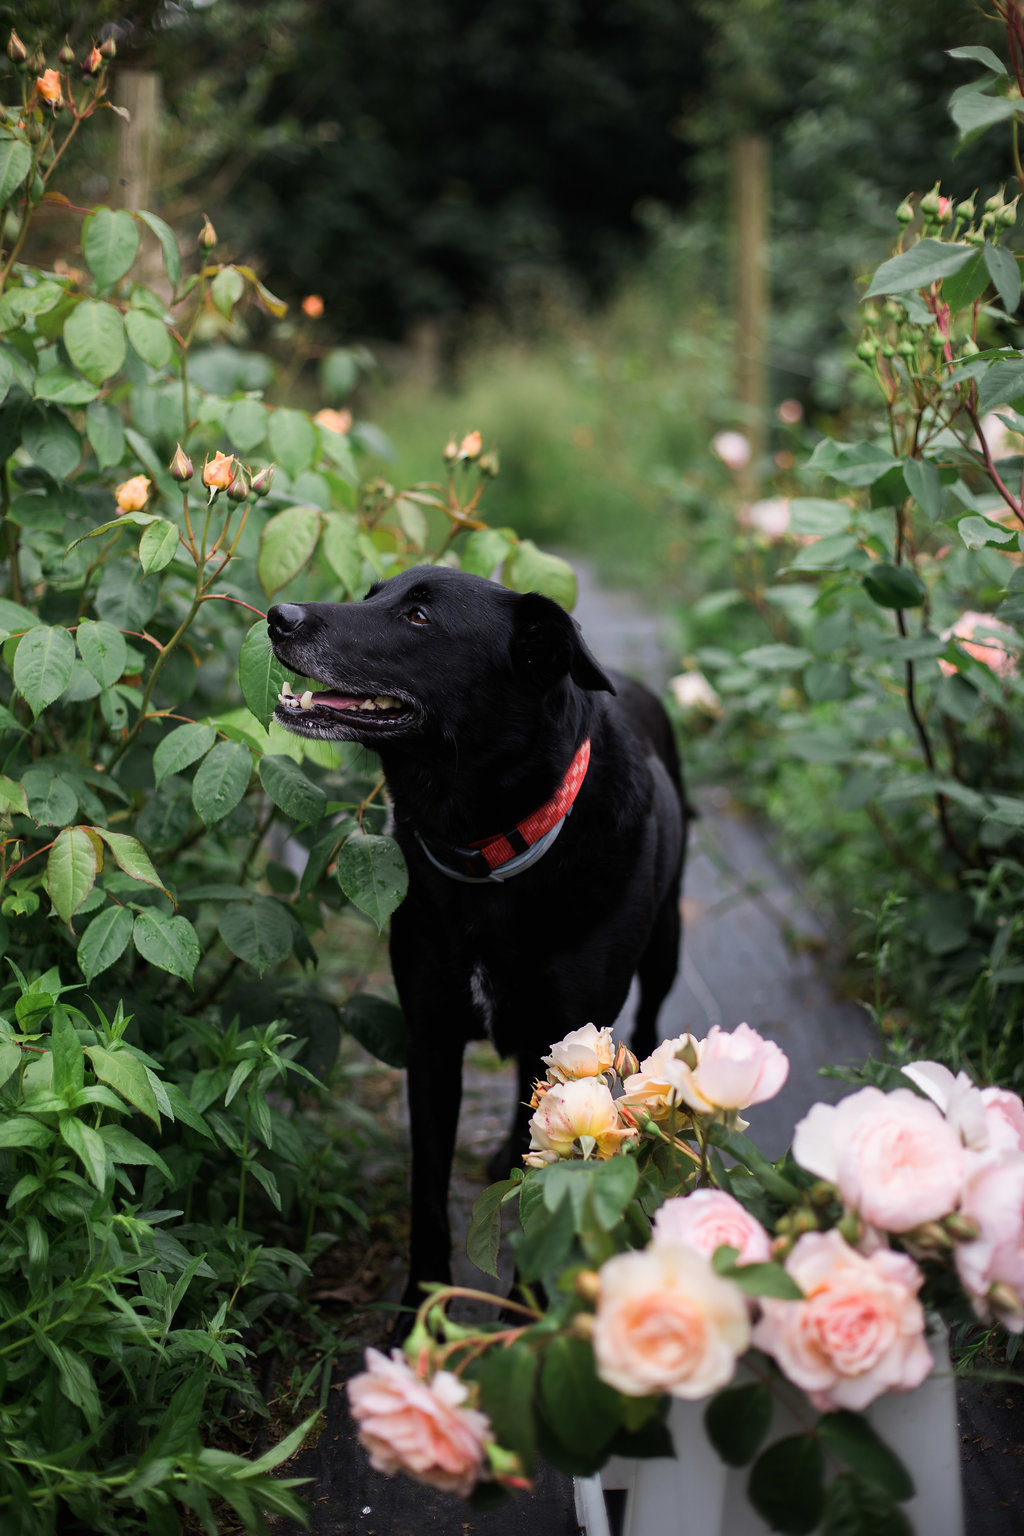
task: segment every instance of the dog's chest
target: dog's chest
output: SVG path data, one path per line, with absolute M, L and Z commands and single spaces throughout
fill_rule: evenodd
M 476 1020 L 487 1036 L 494 1042 L 493 1028 L 495 1012 L 495 996 L 490 974 L 482 961 L 476 960 L 473 965 L 470 973 L 469 988 L 472 1009 Z

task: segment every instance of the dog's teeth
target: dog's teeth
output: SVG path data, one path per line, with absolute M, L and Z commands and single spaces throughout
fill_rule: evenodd
M 279 698 L 283 696 L 293 696 L 293 690 L 289 682 L 286 679 L 282 684 Z
M 371 711 L 375 710 L 377 706 L 374 700 L 368 698 L 363 701 L 361 708 L 366 711 Z
M 299 705 L 302 710 L 309 710 L 312 706 L 313 695 L 311 690 L 307 690 L 299 697 Z
M 377 707 L 383 709 L 395 709 L 399 707 L 399 701 L 393 697 L 385 696 L 378 696 L 374 701 Z

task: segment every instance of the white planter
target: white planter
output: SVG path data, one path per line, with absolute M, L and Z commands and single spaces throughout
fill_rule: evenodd
M 603 1490 L 627 1490 L 622 1536 L 771 1536 L 770 1530 L 749 1504 L 745 1491 L 750 1468 L 732 1469 L 721 1462 L 703 1433 L 704 1403 L 672 1402 L 668 1423 L 676 1450 L 675 1457 L 640 1460 L 612 1459 L 598 1476 L 575 1480 L 576 1515 L 587 1536 L 611 1536 Z M 934 1371 L 915 1392 L 883 1396 L 867 1410 L 866 1418 L 907 1467 L 917 1490 L 914 1498 L 901 1506 L 918 1536 L 964 1536 L 954 1380 L 943 1331 L 933 1334 L 929 1341 L 937 1362 Z M 800 1431 L 806 1426 L 806 1402 L 801 1422 L 776 1395 L 772 1426 L 765 1444 Z

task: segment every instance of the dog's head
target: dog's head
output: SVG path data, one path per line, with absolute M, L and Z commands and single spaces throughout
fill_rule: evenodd
M 374 585 L 361 603 L 275 604 L 268 613 L 268 628 L 275 655 L 289 669 L 324 686 L 298 694 L 284 689 L 274 719 L 299 734 L 329 739 L 356 740 L 381 748 L 390 740 L 438 729 L 449 736 L 463 718 L 481 724 L 505 710 L 517 710 L 568 682 L 587 691 L 615 689 L 592 656 L 575 621 L 555 602 L 537 593 L 517 594 L 487 580 L 447 567 L 417 567 Z

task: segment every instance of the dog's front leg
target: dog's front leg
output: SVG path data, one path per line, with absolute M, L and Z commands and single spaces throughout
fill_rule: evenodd
M 410 1031 L 407 1083 L 411 1144 L 410 1260 L 408 1284 L 403 1298 L 405 1305 L 418 1306 L 423 1299 L 421 1281 L 447 1282 L 450 1278 L 451 1238 L 448 1211 L 448 1193 L 461 1099 L 463 1040 L 443 1029 L 436 1032 L 412 1027 Z

